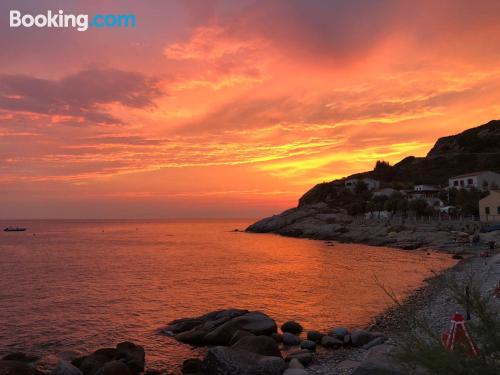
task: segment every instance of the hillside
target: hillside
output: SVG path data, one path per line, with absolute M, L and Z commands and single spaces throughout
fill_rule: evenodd
M 313 238 L 411 249 L 426 246 L 436 249 L 446 249 L 454 240 L 454 231 L 464 231 L 463 222 L 459 220 L 442 224 L 439 220 L 432 222 L 414 221 L 409 224 L 394 226 L 380 220 L 368 223 L 361 222 L 355 218 L 369 212 L 411 213 L 421 217 L 433 215 L 434 209 L 423 199 L 410 200 L 403 196 L 404 189 L 412 189 L 415 184 L 429 184 L 447 186 L 449 177 L 474 171 L 489 170 L 500 172 L 500 121 L 496 120 L 481 126 L 467 130 L 459 134 L 439 139 L 426 157 L 408 157 L 392 166 L 384 162 L 377 162 L 374 170 L 349 176 L 357 178 L 364 177 L 375 178 L 381 182 L 381 187 L 391 187 L 398 191 L 388 196 L 375 196 L 363 186 L 352 191 L 345 189 L 345 178 L 316 185 L 300 198 L 298 206 L 280 214 L 260 220 L 247 228 L 249 232 L 270 232 L 288 236 Z M 476 190 L 465 191 L 453 191 L 440 195 L 443 204 L 455 206 L 464 215 L 477 215 L 478 200 L 482 198 L 484 193 Z M 471 221 L 467 224 L 471 231 L 479 229 L 477 222 Z
M 411 187 L 415 184 L 447 185 L 448 178 L 456 175 L 483 170 L 490 170 L 500 172 L 500 120 L 494 120 L 483 125 L 469 129 L 460 134 L 439 138 L 426 157 L 415 157 L 411 156 L 404 159 L 392 166 L 384 165 L 380 168 L 372 171 L 352 175 L 346 178 L 359 177 L 370 177 L 380 180 L 383 186 Z M 302 196 L 299 201 L 299 205 L 318 203 L 337 199 L 337 189 L 339 185 L 343 185 L 343 179 L 316 185 Z

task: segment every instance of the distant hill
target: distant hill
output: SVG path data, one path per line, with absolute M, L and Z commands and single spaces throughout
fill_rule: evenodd
M 381 163 L 372 171 L 352 175 L 346 178 L 369 177 L 380 180 L 383 186 L 408 187 L 421 183 L 446 186 L 449 178 L 453 176 L 483 170 L 492 170 L 500 173 L 500 120 L 494 120 L 483 125 L 469 129 L 460 134 L 439 138 L 426 157 L 416 157 L 410 156 L 391 166 Z M 299 206 L 306 204 L 311 204 L 330 201 L 337 196 L 338 187 L 344 184 L 344 179 L 316 185 L 302 196 L 299 201 Z

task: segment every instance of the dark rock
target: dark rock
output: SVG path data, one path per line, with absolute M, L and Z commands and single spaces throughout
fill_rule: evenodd
M 189 358 L 191 359 L 187 359 L 183 362 L 182 369 L 182 373 L 185 374 L 200 374 L 204 372 L 205 370 L 205 366 L 202 360 L 201 360 L 197 358 Z
M 300 362 L 298 359 L 294 358 L 293 359 L 292 358 L 288 364 L 288 368 L 291 369 L 291 368 L 296 369 L 303 369 L 304 367 Z
M 51 373 L 51 375 L 83 375 L 83 372 L 78 368 L 73 365 L 69 362 L 65 361 L 62 361 L 58 363 L 58 364 Z
M 300 347 L 301 349 L 305 349 L 313 351 L 317 350 L 316 349 L 316 343 L 313 341 L 309 340 L 305 340 L 301 342 Z
M 84 375 L 95 375 L 100 368 L 104 366 L 108 362 L 114 359 L 116 349 L 112 348 L 104 348 L 96 351 L 90 355 L 83 358 L 79 367 Z M 78 359 L 74 361 L 71 363 L 76 366 L 80 359 Z
M 396 364 L 394 362 L 389 353 L 394 349 L 391 345 L 381 344 L 369 350 L 365 359 L 361 364 L 351 375 L 404 375 L 408 373 Z
M 144 371 L 145 363 L 145 352 L 143 347 L 135 344 L 131 342 L 122 342 L 117 345 L 115 355 L 115 359 L 122 359 L 128 367 L 133 375 L 139 374 Z
M 124 362 L 118 360 L 114 360 L 107 363 L 101 368 L 96 372 L 96 375 L 131 375 L 132 373 L 129 368 Z
M 204 343 L 208 345 L 227 345 L 230 343 L 231 339 L 237 330 L 242 330 L 250 332 L 256 335 L 270 335 L 277 331 L 277 326 L 273 319 L 261 312 L 250 312 L 232 319 L 214 329 L 204 337 Z
M 307 339 L 316 342 L 320 342 L 321 340 L 325 335 L 317 331 L 311 330 L 313 331 L 308 331 L 307 335 Z
M 233 345 L 232 344 L 232 348 L 237 349 L 249 351 L 255 353 L 266 356 L 272 356 L 281 357 L 281 353 L 275 340 L 269 336 L 249 336 L 242 338 Z
M 326 348 L 336 349 L 342 347 L 344 343 L 344 342 L 334 337 L 330 336 L 324 336 L 321 341 L 321 345 Z
M 284 371 L 283 375 L 306 375 L 309 373 L 306 371 L 307 370 L 294 368 L 290 368 Z
M 209 332 L 210 331 L 195 328 L 191 329 L 191 330 L 179 333 L 174 336 L 177 341 L 195 346 L 200 346 L 204 345 L 205 341 L 204 342 L 205 337 Z
M 195 318 L 188 318 L 178 319 L 170 322 L 162 331 L 168 334 L 175 335 L 179 333 L 188 331 L 201 325 L 211 322 L 215 325 L 215 321 L 221 324 L 228 320 L 241 315 L 248 313 L 248 310 L 234 309 L 228 309 L 224 310 L 219 310 L 211 312 Z
M 335 337 L 342 340 L 345 336 L 349 334 L 349 332 L 347 328 L 343 327 L 337 327 L 330 331 L 329 334 L 330 336 Z
M 373 337 L 370 332 L 369 332 L 365 330 L 354 330 L 351 334 L 351 342 L 353 347 L 359 347 L 364 345 L 370 342 L 373 338 Z
M 381 336 L 380 336 L 373 339 L 362 347 L 362 348 L 366 350 L 370 349 L 375 346 L 383 344 L 385 341 L 385 337 Z
M 286 332 L 282 335 L 283 344 L 287 345 L 288 346 L 292 346 L 299 345 L 300 343 L 300 338 L 292 333 Z
M 0 375 L 37 375 L 41 373 L 35 370 L 27 364 L 22 362 L 11 360 L 0 360 Z
M 303 331 L 303 327 L 297 322 L 293 321 L 288 321 L 283 324 L 282 323 L 281 330 L 283 332 L 287 332 L 291 333 L 295 335 L 299 335 Z
M 6 355 L 1 359 L 3 360 L 7 360 L 20 362 L 28 364 L 28 363 L 32 363 L 38 360 L 39 358 L 40 357 L 30 356 L 20 352 L 14 352 L 16 353 L 11 353 Z
M 277 333 L 273 333 L 271 336 L 277 343 L 281 343 L 283 339 L 281 334 Z
M 311 351 L 307 350 L 299 350 L 301 351 L 296 351 L 291 353 L 287 355 L 286 360 L 288 362 L 289 362 L 293 359 L 297 359 L 303 366 L 306 366 L 310 364 L 314 359 L 314 355 Z
M 352 344 L 351 339 L 351 335 L 346 335 L 343 340 L 345 346 L 346 345 L 350 345 Z
M 244 337 L 254 337 L 255 335 L 249 332 L 241 330 L 237 330 L 234 334 L 230 341 L 229 345 L 231 346 L 235 344 L 237 342 Z
M 283 359 L 275 356 L 264 356 L 244 350 L 236 349 L 228 347 L 217 346 L 208 350 L 204 363 L 206 367 L 207 375 L 280 375 L 285 370 L 286 365 Z

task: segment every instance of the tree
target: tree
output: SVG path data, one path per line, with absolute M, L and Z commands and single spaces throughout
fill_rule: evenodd
M 374 171 L 374 177 L 379 180 L 384 181 L 392 181 L 394 178 L 394 171 L 392 166 L 388 162 L 378 160 L 380 161 L 377 161 L 373 171 Z
M 417 216 L 421 216 L 428 215 L 430 212 L 430 208 L 426 200 L 418 198 L 420 199 L 411 200 L 409 204 L 409 209 L 414 212 L 415 212 Z

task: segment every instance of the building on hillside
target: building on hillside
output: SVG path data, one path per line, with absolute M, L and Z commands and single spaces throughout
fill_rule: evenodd
M 486 222 L 500 222 L 500 190 L 492 190 L 488 196 L 484 198 L 479 201 L 479 207 L 480 217 L 481 221 Z
M 438 187 L 431 185 L 421 184 L 419 185 L 415 185 L 413 190 L 407 192 L 410 201 L 411 200 L 422 199 L 426 201 L 430 207 L 440 207 L 445 204 L 439 198 L 440 189 Z
M 357 184 L 361 181 L 367 185 L 368 190 L 372 191 L 374 190 L 378 190 L 380 187 L 380 181 L 370 178 L 365 178 L 359 179 L 355 178 L 353 179 L 349 179 L 345 181 L 345 188 L 350 190 L 352 191 L 356 188 Z
M 467 189 L 474 188 L 487 191 L 497 189 L 500 187 L 500 174 L 490 171 L 481 171 L 479 172 L 465 174 L 453 177 L 449 179 L 449 188 L 454 188 L 459 189 L 463 188 Z

